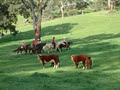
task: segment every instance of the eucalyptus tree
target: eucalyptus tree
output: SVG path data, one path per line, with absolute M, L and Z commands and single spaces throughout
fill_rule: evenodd
M 26 18 L 30 17 L 31 16 L 33 20 L 33 27 L 35 40 L 37 41 L 37 39 L 41 39 L 41 28 L 42 14 L 43 10 L 47 7 L 47 5 L 50 0 L 2 0 L 4 1 L 0 1 L 0 12 L 1 16 L 0 19 L 1 19 L 0 23 L 0 27 L 3 29 L 8 30 L 6 29 L 15 30 L 15 25 L 17 21 L 17 15 L 20 14 L 24 16 Z
M 37 43 L 37 39 L 41 39 L 41 29 L 42 15 L 43 10 L 46 8 L 49 1 L 50 0 L 21 0 L 21 1 L 25 7 L 26 9 L 25 8 L 26 12 L 27 12 L 31 13 L 28 15 L 31 15 L 33 20 L 33 27 L 35 40 Z M 23 15 L 26 16 L 26 14 Z

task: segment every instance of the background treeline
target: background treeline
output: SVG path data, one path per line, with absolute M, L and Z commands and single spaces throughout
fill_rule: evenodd
M 37 16 L 38 18 L 39 14 L 40 12 L 42 17 L 41 19 L 40 17 L 40 21 L 42 19 L 43 21 L 50 20 L 55 18 L 62 17 L 62 18 L 74 15 L 82 14 L 87 13 L 94 12 L 102 10 L 107 10 L 111 12 L 112 11 L 119 10 L 120 8 L 120 0 L 0 0 L 0 33 L 1 35 L 3 32 L 3 31 L 7 32 L 9 30 L 12 35 L 16 35 L 18 32 L 16 29 L 15 24 L 16 24 L 18 19 L 18 15 L 20 15 L 24 16 L 24 18 L 28 19 L 24 22 L 34 22 Z M 31 17 L 31 21 L 28 20 L 29 17 Z M 40 5 L 38 4 L 42 4 L 41 7 L 40 9 L 39 7 Z M 33 25 L 33 26 L 35 30 L 35 25 Z M 42 3 L 39 2 L 42 1 Z M 34 13 L 33 11 L 34 8 Z M 42 11 L 39 11 L 40 10 Z M 36 14 L 38 15 L 35 15 Z
M 49 3 L 49 4 L 45 10 L 44 9 L 43 15 L 43 19 L 46 20 L 53 19 L 57 17 L 61 17 L 62 16 L 62 12 L 61 9 L 63 5 L 63 10 L 64 12 L 63 11 L 64 16 L 70 16 L 80 14 L 88 13 L 102 10 L 108 10 L 112 11 L 115 10 L 119 10 L 120 8 L 120 0 L 65 0 L 59 1 L 61 0 L 55 0 L 53 3 L 53 0 L 51 0 Z

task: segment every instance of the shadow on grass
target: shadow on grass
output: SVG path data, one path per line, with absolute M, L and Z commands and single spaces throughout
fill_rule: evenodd
M 56 90 L 56 88 L 64 90 L 68 90 L 81 89 L 94 89 L 92 88 L 96 89 L 100 88 L 105 90 L 108 89 L 116 88 L 120 88 L 119 84 L 119 80 L 116 80 L 116 76 L 117 78 L 119 77 L 119 73 L 107 74 L 99 71 L 95 72 L 97 71 L 76 71 L 76 70 L 72 72 L 73 71 L 62 71 L 58 70 L 52 74 L 46 73 L 40 73 L 36 72 L 31 74 L 29 74 L 26 76 L 17 76 L 19 75 L 13 76 L 7 76 L 1 80 L 3 85 L 2 88 L 3 89 L 5 89 L 9 87 L 10 90 L 18 90 L 22 88 L 27 89 L 27 90 L 32 88 L 35 89 L 54 90 L 52 89 Z
M 78 24 L 76 23 L 71 23 L 73 24 L 69 23 L 66 23 L 62 24 L 51 26 L 46 27 L 42 28 L 42 33 L 41 33 L 43 38 L 43 36 L 52 35 L 56 35 L 65 34 L 69 33 L 72 28 L 76 25 Z M 4 36 L 1 40 L 0 38 L 0 43 L 6 42 L 4 43 L 13 41 L 24 40 L 33 39 L 34 37 L 34 31 L 32 30 L 30 30 L 26 32 L 22 32 L 16 35 L 16 37 L 10 36 L 12 35 L 8 35 Z M 20 31 L 22 31 L 21 29 Z
M 89 36 L 81 39 L 79 39 L 74 43 L 79 44 L 87 44 L 92 43 L 99 42 L 103 40 L 113 39 L 118 38 L 120 38 L 120 33 L 118 34 L 101 34 Z M 75 40 L 74 39 L 74 41 L 75 41 Z

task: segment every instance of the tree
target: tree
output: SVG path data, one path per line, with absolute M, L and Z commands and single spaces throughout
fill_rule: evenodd
M 65 8 L 67 8 L 67 12 L 68 12 L 70 7 L 72 6 L 76 6 L 76 1 L 74 0 L 60 0 L 61 6 L 60 5 L 61 13 L 62 18 L 64 18 L 64 12 Z
M 15 30 L 15 25 L 17 21 L 17 15 L 19 14 L 23 16 L 25 17 L 23 18 L 29 18 L 27 17 L 32 16 L 33 22 L 33 26 L 35 41 L 37 41 L 37 39 L 41 39 L 41 28 L 42 14 L 43 8 L 44 10 L 47 6 L 47 2 L 48 4 L 49 0 L 33 0 L 35 1 L 31 0 L 3 0 L 0 4 L 0 8 L 1 20 L 3 21 L 0 21 L 0 26 L 1 28 L 6 30 L 9 29 L 12 31 L 13 30 Z
M 80 0 L 76 1 L 76 8 L 81 10 L 81 11 L 83 15 L 83 11 L 86 7 L 87 9 L 88 3 L 85 1 L 87 0 Z
M 0 19 L 0 31 L 1 29 L 3 34 L 3 30 L 6 30 L 7 33 L 7 30 L 10 30 L 10 32 L 15 32 L 16 30 L 15 29 L 15 25 L 17 21 L 17 17 L 15 11 L 13 14 L 13 12 L 15 9 L 16 8 L 12 9 L 11 8 L 12 3 L 7 3 L 7 2 L 3 0 L 3 1 L 0 2 L 0 16 L 1 14 Z
M 25 6 L 26 7 L 26 11 L 30 9 L 31 15 L 32 15 L 33 23 L 33 27 L 35 40 L 37 43 L 37 39 L 41 39 L 41 27 L 42 15 L 43 9 L 45 9 L 46 8 L 49 1 L 50 0 L 39 0 L 35 1 L 31 0 L 27 1 L 29 0 L 22 0 L 22 2 Z M 36 4 L 37 2 L 37 6 Z
M 112 0 L 108 0 L 108 7 L 110 10 L 111 3 L 110 5 L 111 1 Z
M 115 0 L 108 0 L 108 9 L 112 11 L 114 9 L 115 5 L 114 6 Z
M 71 6 L 75 6 L 76 5 L 75 0 L 54 0 L 54 3 L 56 7 L 60 9 L 61 15 L 62 18 L 64 18 L 65 14 L 64 16 L 65 13 L 65 9 L 67 12 L 66 8 L 69 8 Z

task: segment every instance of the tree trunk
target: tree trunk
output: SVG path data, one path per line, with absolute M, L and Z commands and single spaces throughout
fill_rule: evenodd
M 38 1 L 38 13 L 37 17 L 36 17 L 34 9 L 34 4 L 33 0 L 30 0 L 31 5 L 31 9 L 33 20 L 33 25 L 34 33 L 34 37 L 37 44 L 37 40 L 40 39 L 41 41 L 41 27 L 42 13 L 42 2 L 39 0 Z
M 112 0 L 111 3 L 110 9 L 112 12 L 115 7 L 114 2 L 114 0 Z
M 111 4 L 111 0 L 108 0 L 108 8 L 110 11 Z
M 61 10 L 62 18 L 64 18 L 64 6 L 62 0 L 61 2 Z
M 39 39 L 41 40 L 41 27 L 42 15 L 42 2 L 39 0 L 38 1 L 38 9 L 37 22 L 35 30 L 35 39 L 36 43 L 38 38 Z

